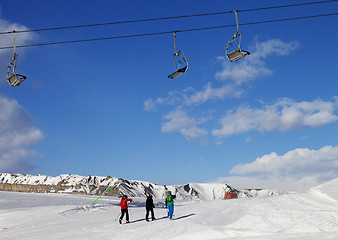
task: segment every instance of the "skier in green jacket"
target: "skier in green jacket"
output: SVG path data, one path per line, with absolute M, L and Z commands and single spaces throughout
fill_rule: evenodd
M 167 208 L 168 208 L 168 215 L 170 220 L 172 220 L 173 215 L 174 211 L 174 200 L 176 197 L 176 195 L 172 195 L 171 192 L 172 191 L 168 191 L 165 203 Z

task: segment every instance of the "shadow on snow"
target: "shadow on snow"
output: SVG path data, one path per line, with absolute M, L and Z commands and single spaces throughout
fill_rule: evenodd
M 194 213 L 190 214 L 178 217 L 173 219 L 174 221 L 190 217 L 195 215 L 197 214 Z M 130 223 L 135 223 L 145 221 L 145 219 L 143 218 L 141 219 L 139 219 L 131 221 Z M 156 218 L 155 222 L 157 220 L 169 219 L 168 218 L 168 216 L 163 216 L 165 217 Z
M 180 220 L 181 219 L 190 217 L 195 215 L 197 214 L 194 213 L 190 214 L 178 217 L 173 219 L 174 220 Z

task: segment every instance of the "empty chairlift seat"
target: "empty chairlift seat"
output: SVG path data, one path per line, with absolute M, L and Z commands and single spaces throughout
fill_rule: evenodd
M 239 27 L 237 13 L 238 9 L 234 11 L 236 18 L 237 30 L 235 34 L 230 38 L 226 46 L 226 56 L 230 62 L 234 62 L 239 60 L 251 54 L 247 51 L 241 49 L 241 32 L 239 32 Z
M 234 62 L 239 60 L 245 57 L 245 56 L 250 55 L 250 52 L 242 50 L 239 48 L 231 52 L 226 55 L 229 60 L 229 61 Z
M 173 73 L 167 76 L 169 77 L 167 78 L 174 79 L 179 76 L 186 72 L 189 66 L 188 60 L 184 52 L 182 51 L 176 51 L 176 32 L 173 32 L 174 36 L 174 49 L 175 53 L 173 55 L 173 59 L 175 64 L 176 72 Z
M 20 86 L 20 85 L 26 78 L 26 76 L 19 74 L 18 75 L 15 71 L 17 59 L 16 49 L 15 40 L 15 31 L 13 31 L 14 49 L 14 53 L 13 57 L 11 61 L 7 67 L 7 71 L 6 78 L 9 84 L 13 87 Z

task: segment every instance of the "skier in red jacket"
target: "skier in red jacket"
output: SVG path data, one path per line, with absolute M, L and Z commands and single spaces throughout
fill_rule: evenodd
M 132 202 L 132 199 L 127 198 L 127 196 L 125 195 L 123 195 L 120 203 L 121 209 L 121 216 L 119 220 L 119 223 L 122 224 L 122 220 L 124 216 L 125 213 L 126 215 L 126 223 L 130 223 L 129 220 L 128 206 L 127 203 L 128 201 Z

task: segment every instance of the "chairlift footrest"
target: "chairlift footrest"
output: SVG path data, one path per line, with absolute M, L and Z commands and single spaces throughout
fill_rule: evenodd
M 179 69 L 175 72 L 168 76 L 168 78 L 174 79 L 175 78 L 181 75 L 186 72 L 188 67 L 186 65 L 186 67 Z

